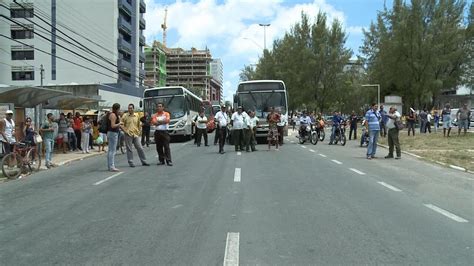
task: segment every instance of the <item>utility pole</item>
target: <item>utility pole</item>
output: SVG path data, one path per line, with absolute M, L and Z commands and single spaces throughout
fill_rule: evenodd
M 266 27 L 268 27 L 272 24 L 267 23 L 267 24 L 260 23 L 259 26 L 262 26 L 264 29 L 264 50 L 266 50 Z
M 41 80 L 40 87 L 43 87 L 44 71 L 44 69 L 42 63 L 40 66 L 40 74 Z

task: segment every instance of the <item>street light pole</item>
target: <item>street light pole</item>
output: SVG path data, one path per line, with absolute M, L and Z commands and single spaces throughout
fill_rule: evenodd
M 266 50 L 266 27 L 268 27 L 272 24 L 267 23 L 267 24 L 260 23 L 259 26 L 262 26 L 264 29 L 264 50 Z
M 377 87 L 377 94 L 378 92 L 377 100 L 378 102 L 377 103 L 380 108 L 380 84 L 363 84 L 362 87 Z

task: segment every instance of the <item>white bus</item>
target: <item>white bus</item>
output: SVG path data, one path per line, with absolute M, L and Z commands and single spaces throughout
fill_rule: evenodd
M 259 123 L 261 127 L 257 128 L 257 138 L 267 137 L 268 131 L 268 124 L 266 119 L 269 112 L 269 108 L 272 107 L 281 109 L 282 116 L 285 116 L 286 120 L 288 117 L 288 103 L 286 87 L 283 81 L 279 80 L 255 80 L 251 81 L 247 81 L 239 83 L 234 99 L 234 103 L 238 106 L 242 106 L 244 110 L 252 110 L 256 112 L 256 115 L 259 119 Z M 287 135 L 287 129 L 286 127 L 283 134 Z
M 192 120 L 198 113 L 202 103 L 202 100 L 197 96 L 187 89 L 183 87 L 159 87 L 157 88 L 152 88 L 144 90 L 143 104 L 144 102 L 143 111 L 151 115 L 156 113 L 156 107 L 158 103 L 163 103 L 166 111 L 170 113 L 170 122 L 168 131 L 171 136 L 182 136 L 190 139 L 194 133 L 192 129 Z M 151 126 L 151 133 L 152 137 L 155 130 L 154 126 Z

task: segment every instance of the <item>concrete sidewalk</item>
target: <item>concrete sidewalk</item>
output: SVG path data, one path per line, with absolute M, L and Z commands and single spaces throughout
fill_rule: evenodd
M 97 156 L 106 156 L 107 152 L 100 152 L 100 154 L 97 150 L 93 150 L 89 153 L 84 154 L 81 152 L 71 152 L 65 153 L 65 154 L 59 151 L 54 152 L 52 158 L 52 163 L 57 167 L 63 166 L 75 161 L 83 160 L 89 158 Z M 45 159 L 43 155 L 41 158 L 41 164 L 40 171 L 46 171 L 48 170 L 45 165 Z M 2 183 L 7 181 L 10 179 L 5 178 L 0 169 L 0 183 Z

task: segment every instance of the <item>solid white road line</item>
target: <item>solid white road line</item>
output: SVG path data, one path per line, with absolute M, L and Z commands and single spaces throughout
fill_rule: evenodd
M 330 160 L 333 162 L 340 165 L 342 164 L 342 162 L 335 160 Z
M 241 155 L 241 152 L 237 152 L 237 155 Z
M 466 169 L 465 168 L 454 165 L 449 165 L 449 167 L 453 169 L 462 171 L 466 171 Z
M 350 170 L 361 175 L 365 175 L 365 173 L 353 168 L 349 168 L 349 170 Z
M 312 149 L 309 149 L 309 151 L 315 153 L 316 151 Z
M 423 205 L 447 217 L 455 221 L 462 223 L 465 223 L 469 221 L 467 220 L 462 218 L 445 210 L 438 207 L 434 205 L 430 204 L 425 204 Z
M 239 245 L 240 233 L 231 232 L 227 233 L 227 234 L 225 251 L 223 265 L 226 266 L 230 266 L 239 265 Z
M 306 149 L 308 147 L 301 145 L 301 147 Z
M 93 184 L 95 185 L 99 185 L 109 180 L 122 174 L 124 173 L 122 172 L 118 172 L 120 173 L 117 173 L 113 175 L 102 180 L 95 183 Z
M 241 168 L 235 168 L 234 177 L 234 182 L 241 182 Z
M 384 182 L 376 182 L 383 186 L 389 188 L 389 189 L 394 191 L 396 192 L 400 192 L 403 191 L 395 187 Z
M 319 154 L 319 156 L 326 158 L 327 156 L 323 154 Z

